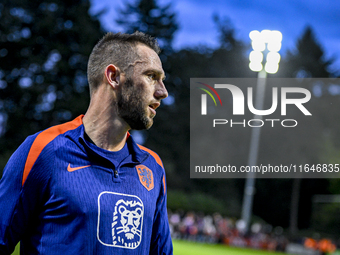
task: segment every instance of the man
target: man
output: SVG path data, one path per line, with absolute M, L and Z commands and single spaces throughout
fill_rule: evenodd
M 135 143 L 127 131 L 131 129 L 147 129 L 152 126 L 154 117 L 162 99 L 166 98 L 168 94 L 163 82 L 165 77 L 161 62 L 158 56 L 159 48 L 156 40 L 140 32 L 131 35 L 107 33 L 95 46 L 90 56 L 88 66 L 88 76 L 91 98 L 89 108 L 84 116 L 80 116 L 70 122 L 50 128 L 27 138 L 10 159 L 5 168 L 3 177 L 0 183 L 0 254 L 11 254 L 16 244 L 20 241 L 22 254 L 86 254 L 90 255 L 111 254 L 172 254 L 172 246 L 166 208 L 166 193 L 165 174 L 161 160 L 156 153 Z

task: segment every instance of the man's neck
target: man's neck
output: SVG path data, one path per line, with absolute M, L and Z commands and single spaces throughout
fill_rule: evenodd
M 103 149 L 111 151 L 117 151 L 123 148 L 125 144 L 127 136 L 127 131 L 129 130 L 123 128 L 118 125 L 114 125 L 115 121 L 102 119 L 98 118 L 88 118 L 88 115 L 84 115 L 83 122 L 85 129 L 85 131 L 88 136 L 93 142 L 94 144 Z
M 111 151 L 117 151 L 123 148 L 125 144 L 127 137 L 127 133 L 129 129 L 128 124 L 124 121 L 117 115 L 117 111 L 113 108 L 115 107 L 115 103 L 109 98 L 108 94 L 98 92 L 93 95 L 90 105 L 88 110 L 83 118 L 83 122 L 85 129 L 85 131 L 88 136 L 93 142 L 94 144 L 103 149 Z M 102 107 L 104 105 L 107 107 Z

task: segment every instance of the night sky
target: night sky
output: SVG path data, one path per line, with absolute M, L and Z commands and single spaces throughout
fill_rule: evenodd
M 236 37 L 245 42 L 250 42 L 249 36 L 249 32 L 253 30 L 261 30 L 265 29 L 281 31 L 283 35 L 282 48 L 281 53 L 283 56 L 288 49 L 293 51 L 297 40 L 300 37 L 306 26 L 311 26 L 316 36 L 317 40 L 324 50 L 327 58 L 334 57 L 336 62 L 332 65 L 333 72 L 336 69 L 340 75 L 340 0 L 293 0 L 277 1 L 257 0 L 252 1 L 230 0 L 226 1 L 218 0 L 203 1 L 195 0 L 171 0 L 173 12 L 177 13 L 177 18 L 180 28 L 175 35 L 174 44 L 175 48 L 178 49 L 188 46 L 200 45 L 217 46 L 218 39 L 217 30 L 212 18 L 215 13 L 221 17 L 228 18 L 235 29 Z M 124 7 L 124 3 L 132 0 L 91 0 L 92 4 L 91 13 L 95 13 L 105 8 L 107 11 L 101 18 L 102 24 L 105 29 L 116 32 L 123 31 L 114 21 L 117 9 Z M 158 2 L 162 5 L 171 2 L 168 0 L 162 0 Z

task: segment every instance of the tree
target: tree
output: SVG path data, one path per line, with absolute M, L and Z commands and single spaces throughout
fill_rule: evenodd
M 322 77 L 326 78 L 331 76 L 330 70 L 330 66 L 334 61 L 334 59 L 326 59 L 324 52 L 322 48 L 318 42 L 313 31 L 311 27 L 307 26 L 301 37 L 297 42 L 295 51 L 288 51 L 286 58 L 281 65 L 281 67 L 278 74 L 284 77 Z
M 247 48 L 245 44 L 241 41 L 236 38 L 234 26 L 233 25 L 228 17 L 219 17 L 216 13 L 213 18 L 215 25 L 218 31 L 219 39 L 220 46 L 214 50 L 209 61 L 211 64 L 209 68 L 210 73 L 210 77 L 237 77 L 241 78 L 248 77 L 254 77 L 255 73 L 250 71 L 249 66 L 248 68 L 249 63 L 248 56 L 245 55 Z
M 174 34 L 178 28 L 175 13 L 171 11 L 171 4 L 164 6 L 159 6 L 156 0 L 137 0 L 131 3 L 128 2 L 123 10 L 120 10 L 120 16 L 116 20 L 117 23 L 122 26 L 127 33 L 132 33 L 137 30 L 148 34 L 158 39 L 163 51 L 162 55 L 163 54 L 167 55 L 172 52 L 172 43 Z
M 7 157 L 27 136 L 51 125 L 67 121 L 85 111 L 89 100 L 86 75 L 87 59 L 96 41 L 102 36 L 103 32 L 97 18 L 89 15 L 90 2 L 86 0 L 72 0 L 68 1 L 58 0 L 52 2 L 20 0 L 4 0 L 0 5 L 0 89 L 0 155 Z M 8 161 L 3 159 L 1 163 Z

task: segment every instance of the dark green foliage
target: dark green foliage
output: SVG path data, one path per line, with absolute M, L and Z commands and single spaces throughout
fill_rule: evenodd
M 230 206 L 221 199 L 206 193 L 201 192 L 187 193 L 179 191 L 175 191 L 169 190 L 168 193 L 168 198 L 167 202 L 168 208 L 175 211 L 178 210 L 182 210 L 186 212 L 190 211 L 199 212 L 212 215 L 212 214 L 217 213 L 230 217 L 238 217 L 237 213 L 233 212 Z
M 322 48 L 318 42 L 311 27 L 307 27 L 303 32 L 302 36 L 298 39 L 295 50 L 288 51 L 287 55 L 282 64 L 281 65 L 279 74 L 284 77 L 321 77 L 326 78 L 331 76 L 330 69 L 329 71 L 330 65 L 335 61 L 332 59 L 326 59 L 324 52 Z
M 323 233 L 324 234 L 325 233 L 331 236 L 339 236 L 340 222 L 340 216 L 339 218 L 340 210 L 340 205 L 338 201 L 337 202 L 329 203 L 317 203 L 313 204 L 312 224 L 312 228 L 319 232 Z
M 4 0 L 0 5 L 0 75 L 1 79 L 0 92 L 0 113 L 3 120 L 7 119 L 7 123 L 2 120 L 0 135 L 0 155 L 4 156 L 9 151 L 13 151 L 27 136 L 52 125 L 67 121 L 86 111 L 89 100 L 88 89 L 86 77 L 87 59 L 95 43 L 103 34 L 99 22 L 88 14 L 90 4 L 87 0 L 77 0 L 65 1 L 61 0 L 51 1 L 20 1 Z
M 167 55 L 172 52 L 172 42 L 175 33 L 178 28 L 176 20 L 176 15 L 171 9 L 171 4 L 167 4 L 166 6 L 160 6 L 156 0 L 138 0 L 131 3 L 128 2 L 123 10 L 120 10 L 120 16 L 116 20 L 117 24 L 121 25 L 127 33 L 132 33 L 135 31 L 140 31 L 148 34 L 154 37 L 158 38 L 159 43 L 162 48 L 163 54 Z

